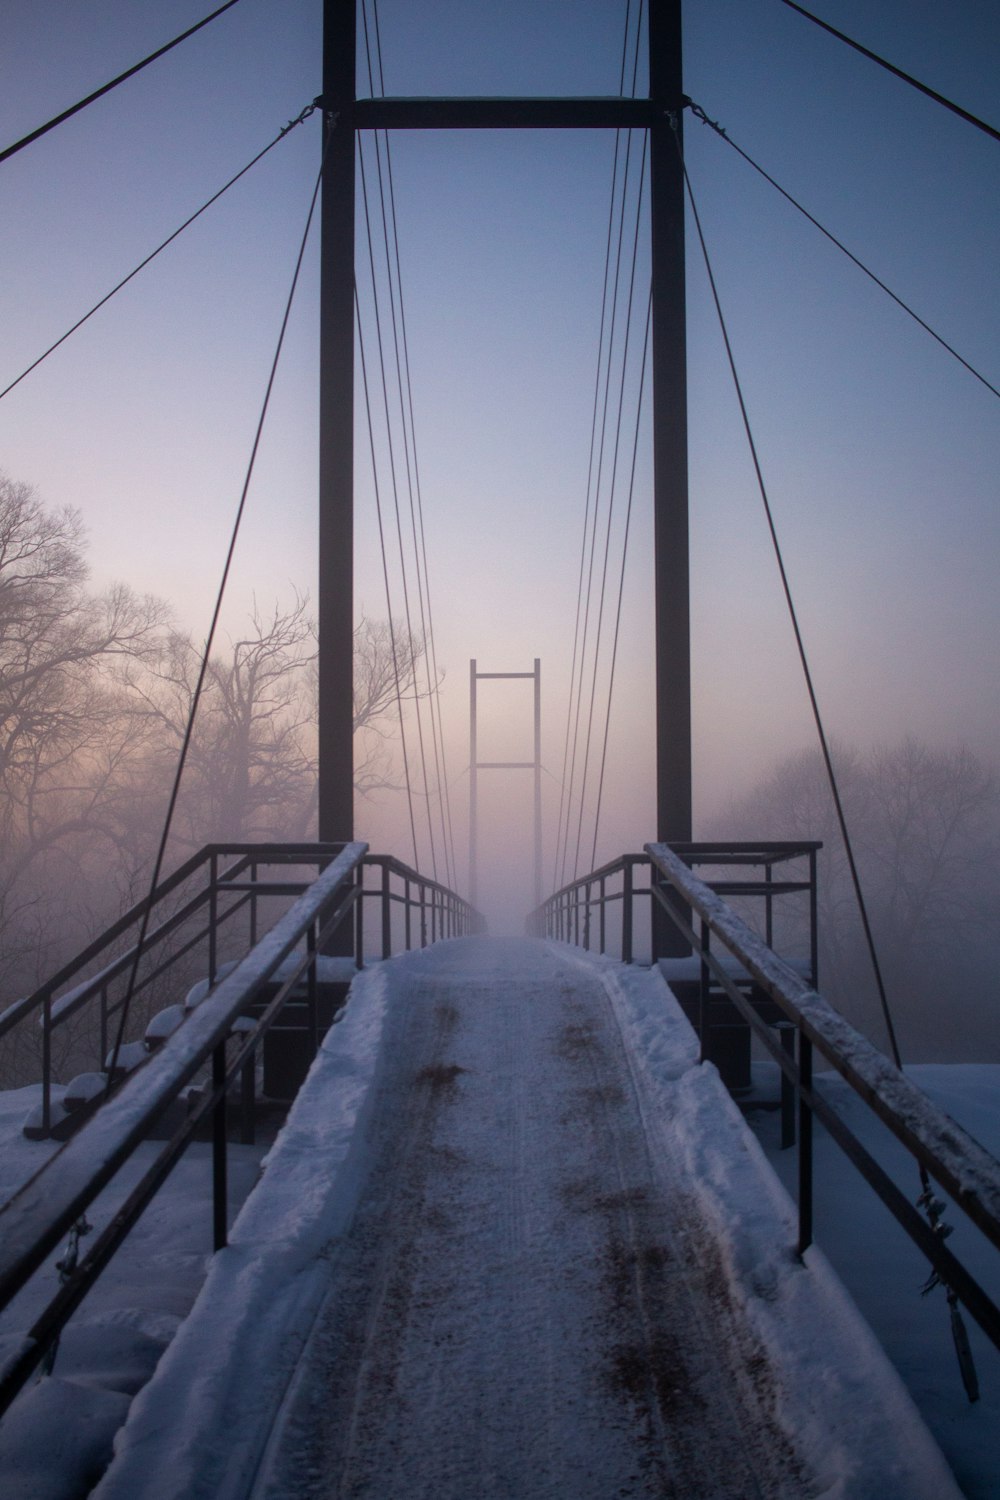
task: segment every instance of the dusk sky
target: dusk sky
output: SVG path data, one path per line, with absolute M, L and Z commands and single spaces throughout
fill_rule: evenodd
M 1000 402 L 857 271 L 714 134 L 687 116 L 685 147 L 820 697 L 834 738 L 865 745 L 911 732 L 943 746 L 962 739 L 992 758 L 999 725 Z M 558 806 L 614 138 L 598 132 L 402 136 L 393 139 L 393 166 L 426 532 L 453 795 L 465 821 L 469 657 L 485 671 L 527 671 L 541 657 L 549 820 Z M 292 135 L 63 348 L 0 403 L 0 470 L 36 485 L 47 504 L 78 506 L 88 527 L 94 584 L 120 578 L 170 601 L 179 624 L 204 635 L 320 154 L 318 114 Z M 685 12 L 685 89 L 730 135 L 993 383 L 1000 386 L 996 269 L 1000 261 L 1000 146 L 773 0 L 689 0 Z M 320 92 L 320 0 L 242 0 L 232 11 L 104 100 L 0 166 L 0 389 Z M 689 225 L 688 282 L 696 816 L 704 823 L 780 755 L 812 743 L 807 703 L 695 236 Z M 625 0 L 380 0 L 387 93 L 617 93 Z M 312 242 L 253 486 L 225 620 L 236 631 L 254 594 L 263 605 L 315 588 L 318 232 Z M 208 13 L 210 0 L 5 0 L 0 28 L 0 146 L 13 141 Z M 994 125 L 1000 123 L 1000 12 L 992 0 L 814 0 L 822 17 Z M 641 445 L 600 857 L 653 837 L 649 422 Z M 356 603 L 384 618 L 363 403 L 358 401 Z M 358 835 L 409 855 L 393 800 L 372 809 Z M 643 313 L 649 284 L 643 249 L 636 274 Z

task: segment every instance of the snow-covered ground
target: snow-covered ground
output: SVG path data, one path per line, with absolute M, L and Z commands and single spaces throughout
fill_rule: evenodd
M 73 1500 L 88 1494 L 109 1460 L 114 1433 L 125 1418 L 133 1395 L 145 1384 L 195 1300 L 212 1257 L 212 1174 L 209 1145 L 192 1145 L 63 1333 L 52 1374 L 28 1385 L 0 1424 L 0 1495 L 5 1500 Z M 0 1202 L 4 1202 L 57 1149 L 52 1142 L 27 1142 L 22 1133 L 23 1122 L 41 1097 L 40 1085 L 0 1094 Z M 26 1328 L 59 1285 L 54 1263 L 38 1272 L 0 1319 L 0 1353 Z M 148 1167 L 154 1146 L 142 1146 L 87 1213 L 97 1232 Z M 263 1147 L 229 1147 L 229 1204 L 233 1216 L 257 1180 Z
M 196 1309 L 136 1402 L 118 1441 L 118 1458 L 96 1492 L 102 1499 L 226 1494 L 227 1465 L 218 1463 L 220 1424 L 230 1445 L 252 1447 L 278 1407 L 288 1420 L 296 1390 L 306 1389 L 300 1357 L 323 1322 L 332 1247 L 348 1227 L 367 1179 L 379 1170 L 376 1148 L 392 1058 L 418 1066 L 398 1019 L 414 971 L 446 976 L 453 943 L 370 969 L 357 982 L 344 1020 L 333 1029 L 255 1192 L 233 1226 L 230 1250 L 210 1259 L 210 1171 L 200 1147 L 190 1153 L 110 1271 L 67 1331 L 54 1374 L 28 1390 L 0 1428 L 0 1493 L 8 1500 L 73 1500 L 88 1493 L 107 1455 L 110 1437 L 196 1295 L 207 1263 L 208 1279 Z M 701 1224 L 713 1230 L 716 1269 L 778 1381 L 769 1418 L 796 1440 L 796 1452 L 813 1476 L 807 1487 L 764 1493 L 941 1500 L 954 1491 L 904 1392 L 843 1297 L 822 1253 L 810 1251 L 808 1275 L 794 1264 L 792 1211 L 712 1070 L 696 1067 L 692 1037 L 658 977 L 548 945 L 549 960 L 568 994 L 574 971 L 603 986 L 607 1049 L 619 1036 L 655 1174 L 679 1172 Z M 818 1236 L 892 1355 L 970 1498 L 1000 1495 L 1000 1362 L 977 1349 L 985 1397 L 969 1408 L 956 1374 L 942 1294 L 920 1301 L 920 1258 L 896 1248 L 877 1204 L 822 1137 L 819 1142 Z M 472 1117 L 448 1112 L 484 1062 L 468 1027 L 438 1015 L 444 1047 L 426 1077 L 441 1104 L 431 1147 L 471 1158 L 534 1124 L 536 1153 L 554 1166 L 568 1148 L 554 1133 L 583 1097 L 566 1095 L 545 1121 L 538 1111 L 549 1073 L 540 1043 L 559 1032 L 564 1059 L 594 1034 L 568 1015 L 534 1018 L 524 1015 L 538 1029 L 516 1126 L 501 1125 L 499 1108 L 525 1061 L 523 1044 L 509 1031 L 503 1063 Z M 999 1067 L 917 1069 L 914 1075 L 990 1149 L 1000 1147 Z M 17 1136 L 30 1099 L 0 1095 L 0 1186 L 4 1197 L 46 1150 Z M 573 1407 L 559 1427 L 582 1472 L 608 1460 L 598 1451 L 605 1412 Z M 515 946 L 494 945 L 476 1011 L 507 1004 L 518 985 Z M 316 1476 L 290 1470 L 274 1444 L 264 1465 L 279 1487 L 270 1494 L 313 1494 Z M 504 1301 L 483 1298 L 482 1349 L 515 1349 L 502 1322 Z M 233 1147 L 234 1197 L 241 1197 L 255 1178 L 258 1152 Z M 524 1234 L 534 1212 L 522 1206 L 502 1219 L 508 1237 Z M 778 1128 L 774 1114 L 756 1121 L 769 1154 Z M 550 1287 L 555 1311 L 574 1296 L 557 1278 Z M 431 1225 L 463 1204 L 432 1203 Z M 577 1500 L 581 1490 L 550 1488 L 530 1492 Z M 581 1269 L 580 1297 L 602 1294 Z M 680 1226 L 681 1245 L 698 1239 L 691 1219 Z M 470 991 L 470 973 L 459 966 L 457 994 Z M 23 1312 L 0 1326 L 0 1336 L 24 1325 Z M 591 1101 L 612 1082 L 591 1079 Z M 512 1390 L 524 1372 L 510 1368 L 504 1377 Z M 424 1280 L 426 1298 L 447 1289 Z M 793 1163 L 774 1150 L 780 1173 Z M 677 1226 L 661 1226 L 663 1246 Z
M 1000 1354 L 966 1314 L 966 1320 L 980 1381 L 981 1399 L 972 1406 L 964 1393 L 953 1345 L 947 1306 L 942 1289 L 920 1296 L 927 1277 L 927 1263 L 824 1131 L 818 1129 L 815 1144 L 815 1235 L 903 1378 L 970 1500 L 995 1500 L 1000 1494 Z M 1000 1157 L 1000 1064 L 929 1065 L 906 1068 L 911 1079 L 994 1155 Z M 913 1161 L 838 1076 L 820 1074 L 817 1085 L 835 1102 L 839 1112 L 913 1201 L 921 1190 Z M 996 1301 L 1000 1301 L 1000 1263 L 996 1252 L 957 1209 L 947 1216 L 955 1231 L 948 1244 Z M 795 1151 L 780 1151 L 778 1113 L 753 1112 L 749 1117 L 779 1177 L 794 1191 Z M 756 1092 L 777 1094 L 777 1070 L 774 1064 L 754 1064 Z

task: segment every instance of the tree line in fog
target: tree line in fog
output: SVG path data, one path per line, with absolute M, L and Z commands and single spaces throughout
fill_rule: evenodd
M 167 605 L 117 584 L 99 594 L 88 587 L 83 526 L 76 511 L 45 507 L 30 486 L 0 476 L 0 1006 L 29 991 L 144 895 L 200 665 L 199 644 L 172 625 Z M 898 1032 L 907 1060 L 1000 1058 L 995 1013 L 1000 900 L 1000 782 L 994 769 L 961 745 L 943 751 L 911 739 L 866 751 L 838 745 L 834 757 Z M 210 662 L 173 828 L 172 865 L 208 842 L 297 841 L 316 835 L 316 638 L 304 598 L 287 607 L 254 608 L 243 637 L 228 642 Z M 712 833 L 721 839 L 822 839 L 819 873 L 820 989 L 881 1045 L 885 1045 L 867 956 L 821 756 L 811 750 L 785 760 L 719 817 Z M 405 702 L 416 694 L 424 647 L 401 628 L 363 618 L 356 631 L 354 673 L 355 785 L 361 795 L 392 786 L 398 719 L 396 666 Z
M 903 1061 L 1000 1061 L 997 964 L 1000 957 L 1000 780 L 995 769 L 962 745 L 937 750 L 911 737 L 866 751 L 834 744 L 832 757 Z M 819 990 L 880 1046 L 888 1048 L 870 962 L 822 755 L 818 748 L 788 757 L 725 812 L 716 830 L 718 837 L 823 840 L 818 860 Z M 789 935 L 801 947 L 802 931 Z
M 197 641 L 173 625 L 165 603 L 117 584 L 100 593 L 89 588 L 83 523 L 75 510 L 47 508 L 29 485 L 0 476 L 0 1006 L 30 990 L 145 893 L 202 656 Z M 172 830 L 171 864 L 211 841 L 298 841 L 316 836 L 316 636 L 305 598 L 297 598 L 289 607 L 254 608 L 241 638 L 228 641 L 210 660 Z M 358 791 L 366 795 L 392 784 L 392 742 L 398 731 L 397 666 L 404 700 L 413 698 L 423 643 L 384 621 L 362 619 L 355 633 L 354 712 Z

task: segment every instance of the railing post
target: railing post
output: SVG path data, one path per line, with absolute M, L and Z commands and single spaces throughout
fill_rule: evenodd
M 241 1069 L 241 1144 L 253 1145 L 255 1141 L 255 1055 L 251 1053 Z
M 810 887 L 809 895 L 810 905 L 810 963 L 811 969 L 810 982 L 815 989 L 818 984 L 818 922 L 817 899 L 817 850 L 810 850 L 809 855 Z
M 315 923 L 311 923 L 306 932 L 306 945 L 310 960 L 307 975 L 307 1013 L 310 1055 L 315 1058 L 319 1047 L 318 1024 L 318 996 L 316 966 L 316 930 Z
M 100 1066 L 102 1070 L 109 1051 L 108 1038 L 108 987 L 106 983 L 100 990 Z
M 412 900 L 411 893 L 411 883 L 408 877 L 404 877 L 404 919 L 405 951 L 409 951 L 412 946 L 411 905 Z
M 798 1255 L 802 1255 L 812 1242 L 813 1234 L 813 1119 L 811 1110 L 805 1096 L 805 1091 L 812 1091 L 812 1043 L 800 1029 L 799 1034 L 799 1102 L 798 1189 L 799 1225 Z
M 358 893 L 355 903 L 355 963 L 359 972 L 364 966 L 364 865 L 363 860 L 358 866 L 355 876 L 355 881 Z
M 210 857 L 209 934 L 209 988 L 214 987 L 217 964 L 217 930 L 218 904 L 217 882 L 218 876 L 218 857 L 214 851 Z
M 590 948 L 591 916 L 591 883 L 588 879 L 585 886 L 584 911 L 584 939 L 583 946 L 588 952 Z
M 421 882 L 419 887 L 420 893 L 420 918 L 421 940 L 421 948 L 425 948 L 428 946 L 427 939 L 427 892 L 425 882 Z
M 51 995 L 46 995 L 43 1007 L 43 1072 L 42 1127 L 47 1135 L 51 1126 Z M 107 1053 L 102 1051 L 102 1066 Z
M 258 899 L 256 889 L 251 894 L 250 911 L 250 941 L 251 947 L 255 947 L 257 942 L 258 926 Z M 251 883 L 255 886 L 258 878 L 258 861 L 252 860 L 250 868 Z
M 599 951 L 602 956 L 606 952 L 606 877 L 602 876 L 599 883 Z
M 633 866 L 631 860 L 627 859 L 624 868 L 623 895 L 622 934 L 622 960 L 626 963 L 633 963 Z
M 216 1046 L 212 1054 L 212 1091 L 223 1090 L 213 1109 L 212 1136 L 213 1190 L 213 1245 L 216 1252 L 227 1245 L 227 1164 L 225 1074 L 225 1041 Z
M 710 932 L 707 922 L 702 918 L 700 922 L 701 955 L 700 972 L 699 1005 L 700 1061 L 705 1062 L 708 1056 L 709 998 L 710 973 L 706 957 L 710 950 Z
M 795 1144 L 796 1137 L 795 1122 L 795 1087 L 782 1069 L 780 1083 L 781 1150 L 786 1150 Z M 776 1025 L 783 1050 L 790 1059 L 794 1060 L 796 1028 L 791 1021 L 781 1021 Z
M 390 872 L 387 862 L 382 863 L 381 910 L 382 944 L 382 960 L 388 959 L 391 955 L 391 914 L 390 891 Z

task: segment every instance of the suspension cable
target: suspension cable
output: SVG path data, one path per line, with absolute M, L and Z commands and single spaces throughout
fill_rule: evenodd
M 855 894 L 893 1061 L 902 1072 L 902 1059 L 848 827 L 795 607 L 743 395 L 694 196 L 680 144 L 677 116 L 670 116 L 689 199 L 739 405 L 801 663 Z M 950 1312 L 952 1332 L 961 1375 L 968 1399 L 974 1403 L 979 1396 L 977 1375 L 956 1291 L 934 1272 L 921 1290 L 924 1295 L 940 1282 L 944 1288 Z M 935 1233 L 944 1238 L 951 1230 L 943 1221 L 945 1206 L 936 1196 L 926 1166 L 917 1163 L 921 1190 L 917 1203 L 925 1212 Z
M 144 909 L 107 1075 L 107 1093 L 111 1090 L 125 1031 L 153 906 L 153 899 L 161 874 L 185 765 L 193 736 L 195 721 L 203 690 L 254 469 L 318 197 L 333 126 L 327 132 L 320 169 L 313 189 L 263 398 L 210 623 L 202 655 L 169 797 L 150 883 L 149 894 Z
M 0 401 L 8 394 L 146 267 L 269 152 L 288 134 L 312 115 L 317 107 L 315 102 L 304 108 L 300 115 L 286 124 L 268 145 L 259 152 L 238 172 L 192 214 L 93 306 L 0 392 Z
M 584 813 L 584 799 L 588 780 L 594 713 L 596 703 L 598 671 L 605 604 L 613 514 L 623 416 L 629 345 L 631 340 L 632 320 L 646 161 L 649 140 L 648 131 L 644 136 L 640 169 L 624 335 L 620 386 L 618 394 L 614 441 L 597 625 L 595 635 L 593 671 L 581 787 L 581 795 L 574 868 L 574 879 L 579 872 L 579 859 Z
M 784 4 L 900 79 L 993 138 L 1000 141 L 1000 131 L 894 65 L 807 10 L 793 0 L 781 0 Z
M 565 879 L 576 778 L 595 562 L 597 553 L 597 533 L 614 348 L 618 310 L 620 278 L 632 143 L 631 130 L 627 138 L 618 226 L 614 281 L 610 299 L 611 314 L 605 362 L 604 348 L 612 231 L 615 215 L 615 195 L 620 133 L 616 134 L 616 146 L 605 267 L 595 393 L 581 557 L 581 568 L 574 639 L 574 664 L 579 676 L 572 678 L 567 723 L 567 744 L 571 743 L 568 778 L 564 759 L 562 784 L 565 795 L 565 820 L 560 871 L 555 880 L 560 885 Z M 636 90 L 643 5 L 640 0 L 637 16 L 631 85 L 632 96 Z M 624 96 L 628 45 L 629 16 L 627 12 L 619 91 Z M 597 443 L 597 414 L 602 381 L 602 364 L 604 368 L 600 436 Z M 581 629 L 580 604 L 584 569 L 588 576 Z M 582 818 L 586 786 L 580 789 L 580 814 Z M 587 722 L 592 722 L 594 704 L 592 691 Z M 622 354 L 623 364 L 628 356 L 627 334 Z M 614 501 L 613 487 L 609 500 L 609 520 Z M 575 874 L 577 873 L 579 846 L 578 827 Z M 594 644 L 595 660 L 600 648 L 599 638 Z M 594 467 L 595 443 L 597 448 L 596 473 Z M 593 511 L 589 508 L 593 492 Z M 588 562 L 588 529 L 590 533 Z
M 563 838 L 563 821 L 565 809 L 567 842 L 570 810 L 567 800 L 567 780 L 578 652 L 580 644 L 580 626 L 586 553 L 586 541 L 589 524 L 591 493 L 605 326 L 621 134 L 621 129 L 616 129 L 604 265 L 597 360 L 596 364 L 587 478 L 584 522 L 582 531 L 573 638 L 573 647 L 563 755 L 556 837 L 554 843 L 553 889 L 560 886 L 560 849 Z M 624 97 L 628 49 L 631 0 L 627 0 L 620 71 L 619 96 Z M 562 872 L 565 873 L 565 852 L 562 859 Z M 641 27 L 641 0 L 639 22 Z
M 609 682 L 598 786 L 595 809 L 594 832 L 590 868 L 596 868 L 598 835 L 602 805 L 610 727 L 612 701 L 618 650 L 630 529 L 637 462 L 638 446 L 650 335 L 652 307 L 652 287 L 648 303 L 638 394 L 621 562 L 609 677 Z
M 77 103 L 0 152 L 0 164 L 24 148 L 108 93 L 180 44 L 236 4 L 239 0 L 227 0 L 224 4 L 190 28 Z
M 605 322 L 606 318 L 621 132 L 620 128 L 616 132 L 601 303 L 601 311 L 588 462 L 585 511 L 581 540 L 569 697 L 563 758 L 553 880 L 553 887 L 557 888 L 565 882 L 566 849 L 564 845 L 560 869 L 560 846 L 563 841 L 563 817 L 565 808 L 567 846 L 571 809 L 567 773 L 569 762 L 578 651 L 580 647 L 580 630 L 586 560 L 594 461 L 603 358 Z
M 363 150 L 359 137 L 358 144 L 358 155 L 371 278 L 373 305 L 386 430 L 386 435 L 404 606 L 404 612 L 411 663 L 413 652 L 413 633 L 400 507 L 396 464 L 385 362 L 385 355 L 378 293 L 377 278 Z M 425 790 L 425 805 L 433 876 L 437 877 L 436 851 L 426 778 L 426 762 L 418 698 L 415 691 L 415 706 L 417 710 L 418 737 Z M 415 847 L 414 852 L 415 865 L 420 866 Z M 399 668 L 394 646 L 394 664 Z M 397 696 L 401 692 L 397 674 Z M 407 768 L 407 781 L 409 786 L 410 776 Z
M 426 642 L 426 620 L 422 579 L 417 541 L 413 481 L 403 385 L 397 305 L 398 284 L 394 286 L 392 253 L 389 244 L 389 223 L 379 137 L 379 132 L 375 132 L 376 173 L 377 177 L 395 367 L 395 385 L 398 392 L 405 468 L 413 545 L 413 554 L 422 642 Z M 419 682 L 419 667 L 413 660 L 414 701 L 424 798 L 433 876 L 437 878 L 437 860 L 429 779 L 428 757 L 425 742 Z M 407 587 L 403 535 L 397 499 L 397 529 L 407 622 L 411 643 L 414 638 L 411 625 L 409 594 Z M 370 81 L 374 84 L 370 53 L 366 9 L 363 5 L 362 9 Z M 389 422 L 388 393 L 383 362 L 382 368 L 386 405 L 387 427 Z M 447 848 L 445 844 L 444 855 L 447 868 Z
M 866 265 L 734 141 L 723 126 L 709 118 L 701 106 L 689 99 L 685 99 L 685 107 L 690 109 L 693 115 L 717 134 L 733 149 L 877 286 L 993 394 L 1000 398 L 1000 391 Z
M 386 210 L 378 132 L 374 133 L 384 228 L 391 223 L 393 256 L 386 242 L 386 257 L 391 297 L 393 263 L 399 316 L 399 334 L 397 339 L 395 306 L 393 302 L 393 328 L 405 452 L 421 629 L 426 648 L 424 657 L 441 825 L 442 847 L 449 884 L 456 885 L 457 867 L 441 708 L 440 687 L 427 556 L 405 312 L 405 307 L 389 131 L 380 133 L 385 153 L 389 214 Z M 385 94 L 378 1 L 372 0 L 372 4 L 379 93 Z M 375 94 L 375 76 L 372 65 L 366 5 L 362 9 L 370 85 Z M 402 346 L 402 364 L 400 360 L 400 341 Z
M 354 292 L 364 395 L 370 447 L 382 565 L 400 731 L 406 793 L 415 869 L 419 864 L 412 788 L 403 711 L 398 656 L 392 608 L 391 595 L 374 437 L 374 427 L 371 408 L 360 306 L 356 283 Z
M 722 308 L 692 188 L 678 137 L 676 116 L 672 116 L 672 122 L 688 195 L 745 431 L 794 635 L 846 855 L 893 1059 L 897 1067 L 902 1067 L 902 1060 L 879 961 L 837 780 L 779 540 Z

